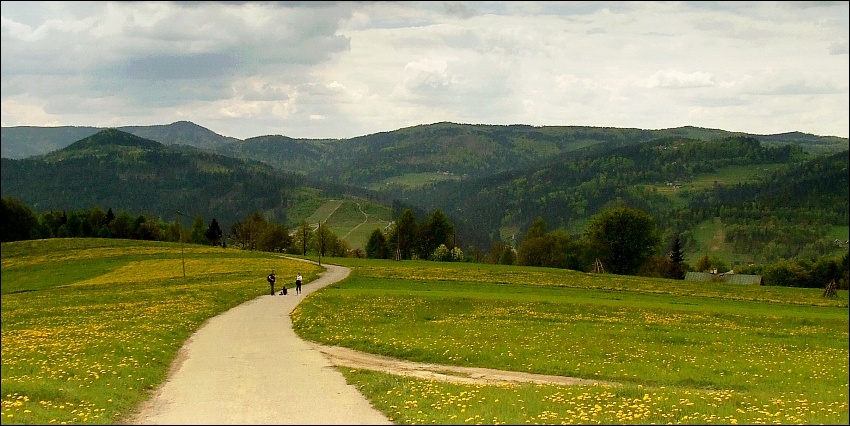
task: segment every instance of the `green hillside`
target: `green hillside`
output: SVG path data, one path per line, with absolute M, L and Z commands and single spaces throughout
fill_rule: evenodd
M 167 221 L 174 221 L 178 210 L 191 217 L 202 216 L 207 223 L 215 217 L 225 228 L 255 212 L 260 212 L 277 221 L 285 221 L 288 202 L 296 197 L 307 184 L 301 177 L 282 173 L 263 163 L 246 161 L 207 152 L 180 150 L 127 133 L 112 129 L 103 131 L 39 158 L 16 160 L 2 158 L 2 193 L 4 197 L 13 196 L 38 212 L 54 210 L 85 210 L 98 206 L 118 212 L 124 210 L 137 214 L 149 214 Z
M 835 250 L 824 243 L 832 226 L 848 226 L 848 151 L 822 155 L 807 154 L 797 145 L 765 145 L 751 137 L 734 137 L 715 141 L 670 138 L 610 149 L 593 149 L 564 156 L 536 167 L 502 173 L 490 177 L 459 182 L 442 181 L 424 188 L 403 190 L 398 197 L 416 205 L 438 207 L 460 222 L 459 227 L 470 238 L 491 233 L 493 229 L 510 230 L 520 238 L 535 219 L 542 216 L 550 229 L 564 229 L 571 233 L 582 233 L 585 221 L 617 200 L 648 212 L 654 217 L 669 245 L 677 235 L 684 241 L 686 253 L 692 258 L 703 255 L 708 243 L 695 229 L 705 221 L 719 219 L 724 230 L 734 230 L 742 237 L 736 251 L 750 253 L 745 259 L 765 261 L 794 257 L 802 253 L 818 256 Z M 773 242 L 780 246 L 760 257 L 760 247 Z
M 381 205 L 358 199 L 346 199 L 328 200 L 314 199 L 309 201 L 309 204 L 314 205 L 318 204 L 310 214 L 302 219 L 293 217 L 291 227 L 295 227 L 303 220 L 310 224 L 312 229 L 318 226 L 319 221 L 327 224 L 335 235 L 348 242 L 351 248 L 364 249 L 371 233 L 376 229 L 384 230 L 391 222 L 391 209 Z
M 340 140 L 294 139 L 274 134 L 241 140 L 228 139 L 192 123 L 180 122 L 162 126 L 127 127 L 133 132 L 101 132 L 77 141 L 67 141 L 69 129 L 3 128 L 3 146 L 63 146 L 59 150 L 24 159 L 2 158 L 2 195 L 15 197 L 36 211 L 88 209 L 94 206 L 156 216 L 171 221 L 178 210 L 206 221 L 216 218 L 224 229 L 256 212 L 293 229 L 306 219 L 312 224 L 326 219 L 335 235 L 345 238 L 352 248 L 362 247 L 370 232 L 385 225 L 406 206 L 424 214 L 440 208 L 455 226 L 457 242 L 466 251 L 486 252 L 498 239 L 516 246 L 534 219 L 542 217 L 550 230 L 559 229 L 578 236 L 592 216 L 616 201 L 651 213 L 668 246 L 676 236 L 681 237 L 689 260 L 708 254 L 721 256 L 729 263 L 821 256 L 837 249 L 832 243 L 848 225 L 847 139 L 797 133 L 754 135 L 692 127 L 656 130 L 626 129 L 578 126 L 472 125 L 436 123 Z M 355 202 L 341 206 L 337 216 L 318 209 L 331 200 Z M 712 239 L 722 236 L 721 244 L 711 243 L 702 227 L 717 223 Z

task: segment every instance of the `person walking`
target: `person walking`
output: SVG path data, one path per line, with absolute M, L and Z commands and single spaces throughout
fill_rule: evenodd
M 300 272 L 297 275 L 295 283 L 296 285 L 296 294 L 301 294 L 302 276 Z
M 267 277 L 267 281 L 269 282 L 270 286 L 270 293 L 273 297 L 275 294 L 275 284 L 276 278 L 274 270 L 272 270 L 270 274 Z

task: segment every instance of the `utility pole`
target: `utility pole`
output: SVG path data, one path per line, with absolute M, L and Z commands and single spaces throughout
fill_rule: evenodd
M 396 221 L 396 228 L 397 236 L 396 240 L 397 244 L 395 256 L 395 260 L 398 261 L 402 260 L 401 259 L 400 240 L 400 231 L 398 221 Z
M 181 246 L 181 256 L 183 272 L 183 277 L 185 281 L 186 275 L 185 264 L 184 247 L 182 235 L 182 218 L 183 214 L 177 209 L 178 221 L 178 228 L 179 238 Z
M 324 249 L 325 240 L 324 233 L 325 230 L 320 220 L 317 227 L 317 245 L 318 265 L 321 266 L 321 262 L 322 252 Z

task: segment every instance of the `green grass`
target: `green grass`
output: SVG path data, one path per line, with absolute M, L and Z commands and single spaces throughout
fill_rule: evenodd
M 758 165 L 736 166 L 725 167 L 714 173 L 711 173 L 698 175 L 684 184 L 683 188 L 704 190 L 712 188 L 716 183 L 728 186 L 740 183 L 750 183 L 764 180 L 771 173 L 784 166 L 783 164 L 762 164 Z
M 485 265 L 353 260 L 338 259 L 354 269 L 349 279 L 296 307 L 292 322 L 299 335 L 310 340 L 421 362 L 570 376 L 619 383 L 615 387 L 464 385 L 389 376 L 380 373 L 341 368 L 348 379 L 391 418 L 402 424 L 443 423 L 617 423 L 749 423 L 846 423 L 848 418 L 848 294 L 844 290 L 838 298 L 824 299 L 819 290 L 717 284 L 578 273 L 570 271 Z
M 734 269 L 739 266 L 756 261 L 752 253 L 744 253 L 734 250 L 733 245 L 725 241 L 724 227 L 720 219 L 716 217 L 712 219 L 703 221 L 694 228 L 693 233 L 694 239 L 697 243 L 696 247 L 688 249 L 685 254 L 685 261 L 693 266 L 701 258 L 706 255 L 720 259 L 725 262 L 729 268 Z M 846 226 L 833 226 L 827 236 L 830 240 L 837 239 L 842 242 L 847 241 L 850 227 Z M 830 253 L 837 258 L 847 251 L 847 245 L 835 245 L 835 250 Z
M 740 166 L 736 165 L 724 167 L 715 172 L 696 175 L 690 180 L 678 182 L 679 187 L 674 186 L 673 182 L 660 184 L 645 185 L 644 187 L 667 197 L 673 205 L 678 208 L 685 207 L 688 203 L 688 195 L 694 192 L 700 192 L 712 189 L 716 183 L 727 186 L 745 183 L 755 183 L 763 180 L 771 173 L 784 166 L 780 164 L 760 164 L 754 165 Z
M 729 267 L 734 269 L 736 265 L 752 262 L 754 257 L 750 254 L 737 252 L 733 249 L 731 244 L 725 241 L 725 237 L 724 228 L 719 217 L 713 219 L 704 221 L 696 226 L 693 232 L 694 238 L 698 243 L 697 247 L 686 252 L 685 254 L 686 262 L 693 265 L 701 258 L 706 255 L 719 258 L 727 262 Z
M 506 241 L 512 244 L 521 239 L 523 235 L 519 235 L 521 230 L 519 226 L 502 226 L 499 230 L 499 235 L 502 241 Z
M 389 223 L 391 219 L 391 209 L 364 200 L 354 199 L 343 199 L 341 200 L 328 200 L 316 207 L 315 211 L 306 218 L 308 223 L 315 224 L 321 221 L 326 223 L 337 237 L 348 242 L 351 249 L 359 248 L 364 249 L 370 235 L 375 229 L 384 229 Z
M 369 189 L 377 190 L 381 190 L 390 185 L 399 185 L 406 189 L 412 189 L 421 187 L 432 183 L 449 180 L 460 180 L 461 177 L 448 174 L 433 172 L 425 172 L 423 173 L 410 173 L 386 179 L 382 181 L 368 186 Z
M 304 193 L 298 195 L 292 205 L 288 207 L 286 213 L 288 222 L 287 226 L 293 229 L 296 228 L 327 201 L 324 199 L 320 198 L 318 191 L 303 191 Z
M 323 222 L 329 218 L 343 204 L 343 200 L 326 200 L 323 204 L 318 207 L 312 214 L 305 219 L 308 223 L 313 224 Z
M 353 268 L 348 280 L 313 293 L 292 312 L 293 325 L 300 336 L 324 344 L 334 344 L 416 361 L 562 375 L 616 382 L 617 386 L 461 385 L 401 377 L 351 368 L 339 369 L 382 412 L 399 424 L 712 423 L 847 424 L 848 413 L 848 291 L 834 298 L 820 298 L 820 290 L 703 283 L 583 273 L 556 269 L 475 264 L 327 258 L 323 261 Z M 285 277 L 302 270 L 308 283 L 318 276 L 320 268 L 271 254 L 189 245 L 181 257 L 180 244 L 116 240 L 56 239 L 2 244 L 2 422 L 22 424 L 77 423 L 106 424 L 120 422 L 162 382 L 179 348 L 205 320 L 269 291 L 263 276 L 272 268 Z M 181 271 L 185 256 L 186 279 Z
M 828 236 L 831 238 L 838 239 L 844 241 L 850 239 L 850 226 L 833 226 L 830 230 Z
M 526 384 L 516 385 L 481 385 L 473 386 L 399 377 L 371 371 L 339 368 L 347 380 L 369 396 L 373 405 L 398 424 L 699 424 L 842 424 L 840 412 L 846 412 L 846 402 L 836 401 L 824 406 L 801 392 L 792 392 L 770 401 L 763 401 L 744 393 L 724 390 L 696 390 L 634 386 L 607 387 L 603 386 L 577 387 Z
M 740 166 L 736 165 L 724 167 L 712 173 L 706 173 L 697 175 L 688 181 L 679 182 L 682 186 L 678 188 L 664 184 L 654 185 L 648 186 L 657 189 L 659 193 L 666 195 L 672 198 L 677 198 L 682 191 L 699 191 L 711 189 L 717 184 L 730 186 L 741 183 L 752 183 L 762 181 L 770 174 L 784 166 L 783 164 L 761 164 L 755 165 Z
M 119 421 L 165 379 L 170 364 L 185 341 L 206 320 L 270 290 L 264 276 L 273 268 L 281 276 L 293 276 L 300 270 L 308 282 L 318 277 L 321 268 L 267 253 L 186 245 L 182 256 L 180 244 L 118 240 L 81 239 L 53 239 L 2 244 L 2 383 L 2 424 L 26 424 L 75 423 L 113 424 Z M 183 259 L 187 275 L 183 279 Z

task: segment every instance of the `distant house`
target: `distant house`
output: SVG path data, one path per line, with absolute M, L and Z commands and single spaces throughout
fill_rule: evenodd
M 690 272 L 686 272 L 684 280 L 687 281 L 715 282 L 720 282 L 734 284 L 750 284 L 765 285 L 761 275 L 753 275 L 729 273 Z

